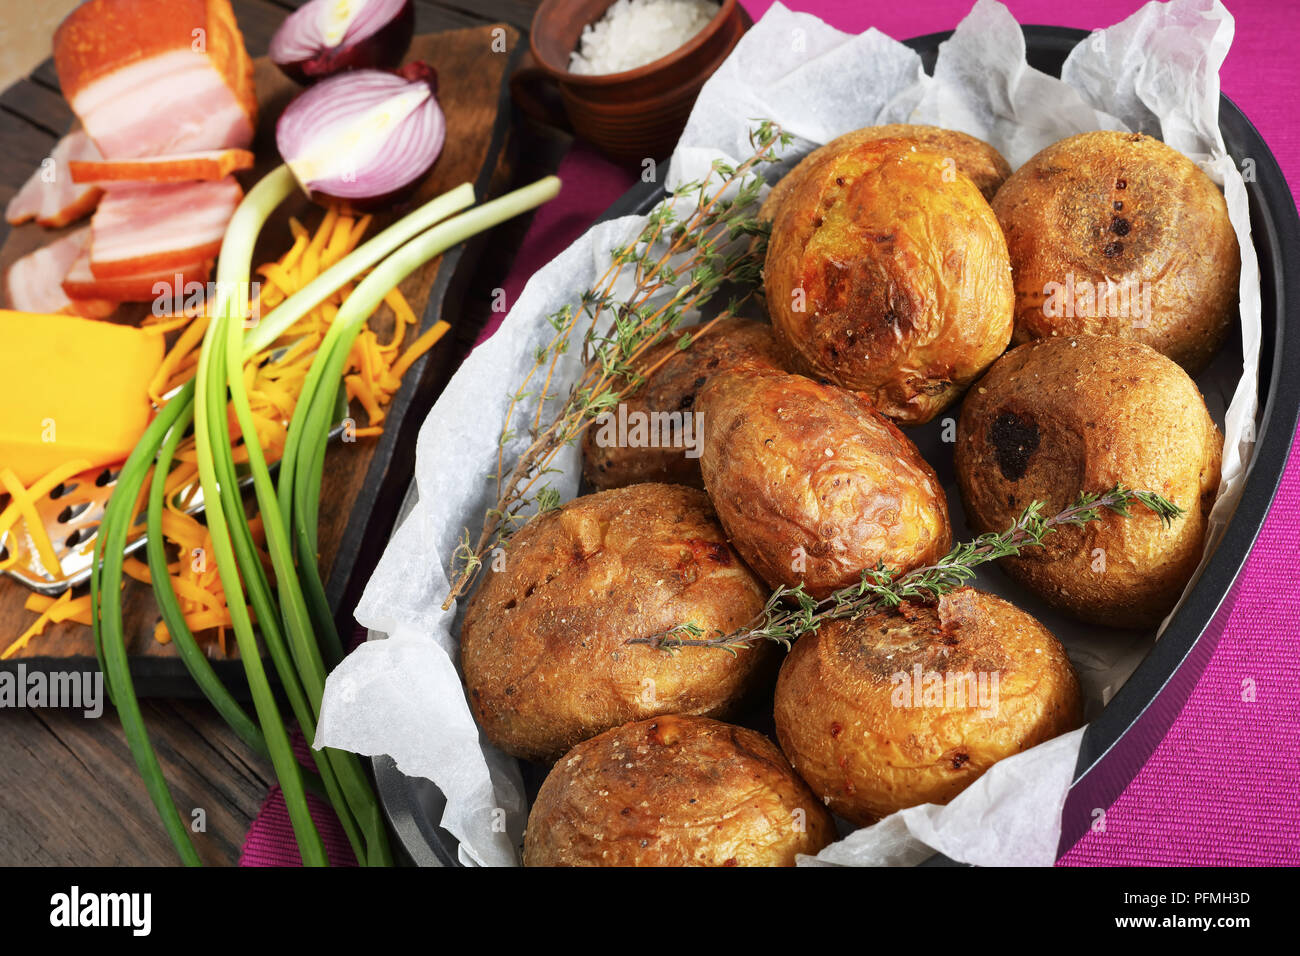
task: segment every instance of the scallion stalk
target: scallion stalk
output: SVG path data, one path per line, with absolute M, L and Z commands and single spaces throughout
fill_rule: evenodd
M 146 535 L 146 551 L 152 586 L 161 616 L 176 648 L 189 673 L 206 697 L 231 728 L 249 748 L 266 759 L 270 756 L 265 739 L 257 724 L 222 684 L 189 628 L 171 582 L 162 527 L 162 515 L 165 503 L 165 480 L 153 480 L 149 490 Z M 153 474 L 163 476 L 168 475 L 178 445 L 193 419 L 193 402 L 191 398 L 180 403 L 181 411 L 176 423 L 171 427 L 156 456 Z M 181 554 L 179 561 L 192 557 Z
M 101 523 L 96 544 L 96 559 L 91 579 L 92 611 L 102 670 L 129 746 L 151 799 L 163 820 L 164 826 L 185 865 L 199 865 L 200 861 L 189 835 L 189 831 L 170 794 L 156 754 L 152 748 L 132 683 L 126 649 L 122 612 L 123 558 L 134 509 L 153 462 L 153 450 L 179 418 L 183 409 L 179 403 L 169 403 L 157 415 L 119 473 L 117 484 Z M 105 560 L 105 556 L 113 556 L 115 560 Z
M 242 321 L 247 308 L 240 301 L 246 291 L 255 239 L 272 210 L 292 192 L 295 182 L 287 167 L 280 167 L 258 183 L 247 195 L 234 214 L 225 234 L 217 271 L 217 302 L 214 319 L 207 329 L 196 372 L 195 415 L 196 459 L 205 501 L 207 524 L 235 635 L 257 712 L 305 866 L 328 866 L 328 858 L 305 799 L 302 774 L 265 674 L 247 604 L 221 493 L 216 456 L 230 457 L 228 438 L 223 440 L 226 419 L 223 350 L 214 346 L 223 322 Z
M 465 184 L 424 205 L 349 254 L 271 312 L 247 337 L 241 334 L 253 245 L 270 212 L 294 189 L 293 178 L 285 166 L 269 174 L 245 197 L 228 228 L 217 272 L 218 301 L 200 353 L 196 376 L 158 413 L 120 473 L 97 537 L 91 587 L 96 643 L 110 698 L 118 704 L 128 741 L 147 788 L 184 863 L 199 863 L 185 826 L 168 791 L 135 697 L 126 656 L 121 601 L 125 544 L 151 468 L 165 477 L 188 422 L 193 418 L 200 480 L 217 564 L 260 730 L 221 684 L 188 629 L 169 578 L 161 524 L 166 482 L 157 479 L 147 495 L 148 557 L 160 608 L 187 667 L 209 700 L 251 748 L 269 755 L 282 788 L 305 864 L 327 864 L 323 846 L 305 802 L 303 771 L 295 759 L 255 641 L 254 617 L 301 729 L 313 739 L 326 670 L 321 650 L 340 646 L 316 565 L 316 529 L 324 448 L 335 417 L 335 397 L 350 348 L 363 323 L 392 288 L 419 266 L 456 243 L 553 197 L 560 185 L 553 176 L 436 226 L 439 221 L 473 203 L 472 187 Z M 273 481 L 255 429 L 241 368 L 323 300 L 379 262 L 343 304 L 312 364 L 291 423 L 278 489 Z M 324 785 L 360 863 L 388 865 L 392 859 L 378 803 L 356 755 L 327 748 L 312 752 Z M 252 538 L 231 449 L 226 387 L 246 446 L 276 579 L 274 594 Z
M 247 361 L 268 347 L 304 315 L 362 272 L 374 265 L 409 239 L 449 216 L 474 204 L 473 186 L 463 183 L 424 204 L 361 245 L 285 300 L 251 329 L 244 341 L 243 359 Z
M 286 438 L 280 466 L 279 488 L 280 516 L 290 516 L 301 568 L 315 563 L 317 521 L 324 449 L 333 421 L 333 397 L 353 343 L 365 321 L 387 293 L 423 263 L 463 240 L 550 200 L 559 192 L 559 179 L 548 177 L 455 217 L 410 240 L 376 267 L 348 296 L 330 326 L 305 379 Z M 325 602 L 319 573 L 314 567 L 299 576 L 314 602 Z

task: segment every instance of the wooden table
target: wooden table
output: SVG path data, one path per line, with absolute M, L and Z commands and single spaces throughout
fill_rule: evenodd
M 178 860 L 141 782 L 115 714 L 109 707 L 98 720 L 85 719 L 78 711 L 0 709 L 0 865 L 174 865 Z M 202 808 L 207 830 L 193 836 L 205 864 L 236 863 L 245 832 L 274 779 L 270 768 L 243 746 L 204 700 L 144 700 L 144 717 L 179 809 Z M 47 60 L 28 77 L 0 95 L 0 182 L 20 182 L 36 167 L 71 120 L 70 112 L 60 95 L 52 61 Z M 527 217 L 502 226 L 490 237 L 460 307 L 452 338 L 439 346 L 465 356 L 490 313 L 494 290 L 501 287 L 527 227 Z M 505 21 L 527 34 L 536 0 L 416 0 L 417 34 Z M 563 134 L 523 121 L 513 123 L 505 172 L 510 188 L 554 171 L 570 144 Z M 291 0 L 234 0 L 233 4 L 251 56 L 263 56 L 275 28 L 296 4 Z M 7 191 L 0 193 L 0 206 L 10 198 Z

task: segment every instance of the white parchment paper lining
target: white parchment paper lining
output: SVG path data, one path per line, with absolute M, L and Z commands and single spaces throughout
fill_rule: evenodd
M 1220 493 L 1212 518 L 1210 550 L 1237 504 L 1252 444 L 1261 325 L 1258 271 L 1250 236 L 1245 185 L 1217 130 L 1218 71 L 1233 36 L 1233 19 L 1217 0 L 1152 1 L 1126 20 L 1081 42 L 1070 55 L 1059 80 L 1027 66 L 1022 32 L 1006 8 L 993 0 L 980 0 L 940 52 L 933 77 L 925 75 L 917 53 L 873 29 L 853 37 L 776 3 L 704 87 L 668 169 L 667 186 L 703 177 L 716 156 L 736 164 L 749 154 L 748 132 L 757 119 L 773 119 L 798 138 L 791 158 L 854 128 L 892 122 L 926 123 L 968 132 L 995 145 L 1015 168 L 1045 146 L 1073 133 L 1097 129 L 1136 130 L 1156 135 L 1191 157 L 1223 188 L 1243 254 L 1240 292 L 1241 342 L 1231 344 L 1198 382 L 1226 437 Z M 484 742 L 470 715 L 456 664 L 456 618 L 439 607 L 449 587 L 445 564 L 465 526 L 476 534 L 489 499 L 499 431 L 509 397 L 551 331 L 543 317 L 575 299 L 607 267 L 609 250 L 639 232 L 640 216 L 597 224 L 531 279 L 498 333 L 476 350 L 458 371 L 422 427 L 417 450 L 418 503 L 390 541 L 356 611 L 357 621 L 389 638 L 366 643 L 351 654 L 328 679 L 315 745 L 392 756 L 404 774 L 431 779 L 448 798 L 441 824 L 460 841 L 463 863 L 516 866 L 527 810 L 517 764 Z M 937 849 L 960 862 L 1049 865 L 1055 859 L 1063 807 L 1083 733 L 1078 730 L 1001 762 L 947 806 L 917 806 L 850 834 L 805 863 L 867 865 L 915 863 Z M 1156 636 L 1088 627 L 1051 612 L 994 571 L 980 576 L 978 586 L 1011 596 L 1061 637 L 1079 671 L 1091 718 L 1144 657 Z M 951 489 L 951 448 L 939 439 L 941 421 L 909 433 Z M 577 450 L 568 450 L 555 485 L 567 499 L 577 492 Z M 576 349 L 559 370 L 561 384 L 573 381 L 579 371 Z M 954 498 L 954 536 L 967 533 Z

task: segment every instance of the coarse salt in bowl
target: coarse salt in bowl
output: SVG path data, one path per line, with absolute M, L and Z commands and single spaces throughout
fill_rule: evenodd
M 572 73 L 582 75 L 605 75 L 627 71 L 655 61 L 682 47 L 703 30 L 719 12 L 721 6 L 711 0 L 617 0 L 601 19 L 583 29 L 578 50 L 571 54 L 569 68 Z

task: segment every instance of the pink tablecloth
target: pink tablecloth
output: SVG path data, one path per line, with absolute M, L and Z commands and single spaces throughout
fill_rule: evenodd
M 1064 864 L 1255 864 L 1300 862 L 1300 634 L 1293 622 L 1300 620 L 1300 460 L 1294 450 L 1273 509 L 1244 573 L 1241 591 L 1218 649 L 1186 707 L 1142 771 L 1107 813 L 1105 833 L 1090 833 L 1060 861 Z M 1258 127 L 1275 154 L 1294 193 L 1300 181 L 1300 124 L 1292 102 L 1300 83 L 1298 9 L 1289 0 L 1233 0 L 1227 4 L 1236 16 L 1236 39 L 1221 74 L 1223 89 Z M 564 248 L 634 181 L 632 174 L 614 167 L 583 146 L 576 146 L 558 172 L 565 184 L 558 199 L 539 211 L 506 285 L 507 302 L 512 303 L 530 275 Z M 814 13 L 837 28 L 857 32 L 873 26 L 898 39 L 952 28 L 968 12 L 974 0 L 927 0 L 923 3 L 867 2 L 860 0 L 789 0 L 786 6 Z M 1007 5 L 1020 23 L 1064 25 L 1090 29 L 1115 23 L 1141 6 L 1134 0 L 1091 0 L 1073 5 L 1043 0 L 1008 0 Z M 297 855 L 278 794 L 273 792 L 250 832 L 243 860 L 246 864 L 296 863 Z M 771 4 L 771 0 L 741 0 L 756 20 Z

